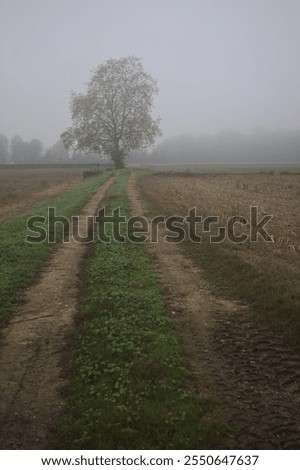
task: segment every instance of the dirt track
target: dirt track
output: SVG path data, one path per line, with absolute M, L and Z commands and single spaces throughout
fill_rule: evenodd
M 178 246 L 163 241 L 164 232 L 161 228 L 158 244 L 146 244 L 163 286 L 170 315 L 178 332 L 182 338 L 189 364 L 197 380 L 198 394 L 215 396 L 227 420 L 233 429 L 231 448 L 244 449 L 300 449 L 300 357 L 287 347 L 280 338 L 254 322 L 246 306 L 216 296 L 209 285 L 204 279 L 201 269 L 197 267 L 181 253 Z M 145 208 L 138 194 L 133 175 L 128 189 L 133 215 L 145 215 Z
M 36 284 L 27 289 L 22 304 L 12 317 L 7 327 L 3 332 L 0 348 L 0 449 L 45 449 L 55 433 L 55 427 L 63 405 L 62 392 L 66 383 L 61 364 L 68 343 L 67 339 L 72 330 L 77 301 L 80 266 L 87 249 L 87 245 L 72 241 L 66 244 L 60 244 L 47 264 Z M 79 219 L 79 234 L 85 234 L 85 216 L 95 214 L 98 205 L 113 180 L 109 179 L 94 195 L 84 208 Z
M 184 256 L 176 245 L 163 242 L 161 230 L 159 243 L 147 246 L 163 286 L 169 313 L 183 342 L 189 364 L 195 375 L 198 394 L 205 396 L 215 396 L 234 432 L 232 438 L 231 448 L 248 449 L 300 449 L 300 357 L 288 348 L 279 337 L 275 337 L 271 332 L 254 323 L 247 306 L 215 296 L 211 287 L 205 280 L 200 269 Z M 55 432 L 55 427 L 63 406 L 63 392 L 66 382 L 61 362 L 68 344 L 67 339 L 72 330 L 78 292 L 78 275 L 87 247 L 75 242 L 58 246 L 36 284 L 28 289 L 24 296 L 24 302 L 15 313 L 2 336 L 0 352 L 0 372 L 1 376 L 0 395 L 0 449 L 43 449 L 48 447 Z M 145 207 L 139 198 L 133 176 L 130 180 L 128 191 L 134 215 L 145 214 Z M 84 222 L 84 215 L 92 215 L 110 183 L 110 179 L 95 195 L 83 210 L 80 225 Z

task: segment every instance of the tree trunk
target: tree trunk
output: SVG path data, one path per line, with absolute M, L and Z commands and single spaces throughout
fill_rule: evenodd
M 111 157 L 115 164 L 116 168 L 117 169 L 121 169 L 125 167 L 125 163 L 124 162 L 125 156 L 124 152 L 120 149 L 119 145 L 119 141 L 117 140 L 115 143 L 115 147 Z
M 115 158 L 113 159 L 115 164 L 116 169 L 121 169 L 125 167 L 124 158 L 120 153 L 119 155 L 115 155 Z

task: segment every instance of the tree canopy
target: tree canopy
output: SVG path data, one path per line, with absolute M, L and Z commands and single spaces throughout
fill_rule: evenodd
M 88 84 L 86 94 L 72 92 L 71 98 L 71 112 L 73 126 L 66 130 L 61 136 L 66 148 L 72 147 L 76 150 L 89 151 L 95 153 L 108 155 L 114 162 L 117 168 L 123 168 L 125 156 L 132 150 L 144 149 L 154 144 L 156 136 L 160 135 L 159 124 L 159 119 L 154 120 L 151 115 L 154 95 L 158 93 L 156 81 L 144 70 L 141 61 L 137 57 L 130 56 L 122 59 L 111 59 L 102 64 L 94 71 Z

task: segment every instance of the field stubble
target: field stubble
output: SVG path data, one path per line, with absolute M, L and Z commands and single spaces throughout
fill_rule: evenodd
M 299 282 L 300 276 L 300 175 L 289 175 L 234 175 L 186 177 L 166 176 L 144 178 L 142 192 L 149 202 L 152 213 L 159 214 L 175 214 L 186 216 L 190 208 L 196 207 L 197 213 L 204 218 L 208 216 L 219 216 L 219 226 L 225 226 L 229 218 L 236 215 L 245 217 L 249 220 L 251 206 L 258 206 L 258 221 L 265 215 L 273 216 L 265 228 L 275 242 L 266 242 L 260 238 L 257 242 L 234 243 L 227 241 L 214 245 L 207 243 L 197 244 L 193 243 L 187 244 L 191 256 L 206 265 L 212 279 L 219 277 L 218 282 L 230 292 L 246 301 L 255 302 L 258 284 L 264 292 L 266 308 L 268 297 L 274 295 L 274 291 L 278 296 L 277 303 L 281 304 L 280 319 L 276 313 L 269 317 L 281 328 L 284 323 L 288 325 L 296 312 L 300 302 Z M 242 286 L 243 271 L 257 275 L 257 284 L 251 296 L 247 278 Z M 249 234 L 249 227 L 245 226 L 242 231 Z M 233 286 L 238 279 L 240 286 Z M 239 226 L 235 232 L 239 234 Z M 261 302 L 260 309 L 264 306 Z M 199 232 L 201 236 L 201 226 Z
M 187 241 L 180 245 L 183 251 L 199 270 L 191 284 L 197 286 L 202 275 L 207 280 L 207 299 L 211 298 L 207 320 L 200 329 L 198 323 L 203 315 L 205 292 L 199 298 L 193 316 L 189 310 L 192 286 L 187 288 L 183 297 L 179 296 L 182 282 L 171 295 L 172 311 L 177 304 L 176 320 L 192 369 L 199 366 L 207 369 L 215 391 L 228 418 L 228 422 L 235 430 L 236 448 L 287 449 L 299 449 L 300 357 L 287 343 L 287 339 L 299 352 L 299 312 L 300 294 L 298 281 L 300 272 L 299 252 L 280 240 L 290 239 L 296 248 L 299 244 L 299 191 L 300 177 L 296 175 L 272 175 L 174 176 L 146 176 L 138 184 L 150 216 L 175 214 L 185 216 L 190 208 L 196 207 L 199 216 L 220 215 L 220 225 L 233 215 L 243 215 L 249 218 L 249 205 L 259 206 L 260 214 L 274 214 L 273 218 L 268 227 L 269 234 L 274 234 L 275 242 L 269 244 L 265 242 L 237 244 L 226 242 L 216 245 L 205 242 L 197 244 Z M 224 295 L 242 302 L 237 310 L 214 306 L 223 299 Z M 207 345 L 205 351 L 202 339 L 204 329 L 207 335 Z M 187 278 L 195 271 L 189 266 Z
M 82 180 L 82 169 L 78 168 L 69 168 L 53 169 L 47 168 L 43 169 L 0 169 L 0 222 L 2 222 L 11 216 L 29 207 L 33 204 L 43 199 L 55 196 Z

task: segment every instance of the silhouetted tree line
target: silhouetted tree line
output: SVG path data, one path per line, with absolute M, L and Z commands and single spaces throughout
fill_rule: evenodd
M 43 146 L 40 140 L 34 138 L 28 142 L 24 140 L 18 135 L 13 136 L 10 140 L 4 135 L 0 135 L 0 164 L 14 164 L 39 163 L 44 156 L 43 151 Z
M 39 161 L 42 157 L 42 153 L 43 149 L 42 143 L 37 139 L 33 139 L 28 142 L 24 141 L 19 135 L 14 135 L 10 141 L 5 135 L 0 135 L 0 164 L 11 163 L 17 164 L 26 163 L 35 163 Z
M 33 139 L 28 142 L 23 140 L 19 135 L 15 135 L 9 140 L 7 136 L 3 135 L 0 135 L 0 164 L 36 164 L 45 163 L 49 164 L 84 163 L 82 164 L 99 162 L 99 156 L 82 152 L 75 151 L 71 153 L 67 152 L 63 143 L 60 139 L 51 147 L 43 151 L 43 146 L 40 140 L 36 139 Z
M 247 135 L 234 130 L 222 131 L 215 135 L 183 136 L 176 137 L 162 141 L 153 151 L 148 160 L 154 163 L 214 163 L 218 164 L 227 163 L 234 163 L 238 164 L 249 163 L 300 163 L 300 130 L 292 131 L 286 130 L 270 131 L 258 129 Z

